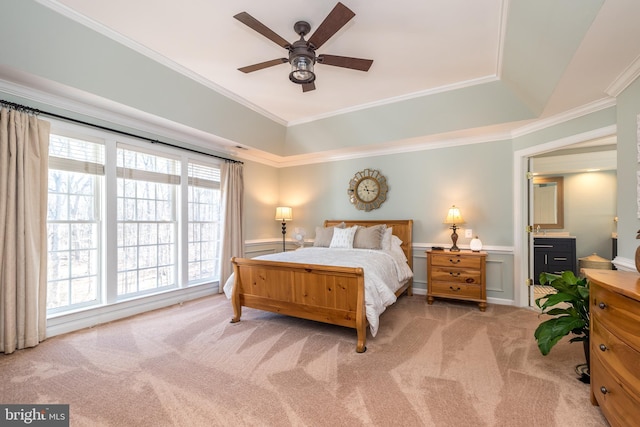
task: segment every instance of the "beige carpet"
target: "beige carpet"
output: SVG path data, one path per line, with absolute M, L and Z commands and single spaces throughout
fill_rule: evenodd
M 473 304 L 438 301 L 429 307 L 421 296 L 403 297 L 383 314 L 378 337 L 368 337 L 367 352 L 356 354 L 354 330 L 245 309 L 240 323 L 229 324 L 233 312 L 225 296 L 214 296 L 51 339 L 35 348 L 0 356 L 0 403 L 70 403 L 71 426 L 371 426 L 598 426 L 607 425 L 598 408 L 590 405 L 589 386 L 578 381 L 573 366 L 583 362 L 582 345 L 562 341 L 545 358 L 538 351 L 532 334 L 539 321 L 537 314 L 527 309 L 490 305 L 484 314 Z

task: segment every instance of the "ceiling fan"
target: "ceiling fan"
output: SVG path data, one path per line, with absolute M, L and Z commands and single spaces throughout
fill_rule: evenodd
M 363 71 L 368 71 L 374 60 L 324 54 L 316 55 L 316 50 L 320 47 L 349 21 L 356 15 L 356 14 L 339 1 L 334 8 L 307 41 L 303 37 L 310 32 L 311 26 L 307 21 L 299 21 L 294 24 L 294 30 L 301 38 L 297 41 L 290 43 L 246 12 L 239 13 L 233 17 L 290 52 L 288 58 L 280 58 L 239 68 L 245 74 L 287 62 L 291 63 L 290 81 L 301 85 L 304 92 L 315 90 L 315 78 L 314 67 L 316 63 L 335 66 Z

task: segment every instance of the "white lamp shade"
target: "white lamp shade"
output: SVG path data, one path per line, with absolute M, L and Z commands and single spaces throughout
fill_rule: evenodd
M 444 221 L 444 224 L 462 224 L 465 222 L 462 216 L 459 208 L 454 205 L 449 209 L 449 210 L 447 215 Z
M 292 212 L 292 208 L 290 207 L 277 207 L 276 210 L 275 220 L 284 222 L 285 221 L 289 221 L 293 219 Z

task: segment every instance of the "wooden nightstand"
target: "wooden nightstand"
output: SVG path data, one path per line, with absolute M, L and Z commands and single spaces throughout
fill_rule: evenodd
M 427 304 L 432 304 L 435 297 L 472 301 L 478 302 L 480 311 L 486 311 L 486 252 L 461 251 L 457 252 L 427 250 Z

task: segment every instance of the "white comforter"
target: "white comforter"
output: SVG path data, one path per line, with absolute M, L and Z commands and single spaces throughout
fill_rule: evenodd
M 391 251 L 359 249 L 340 249 L 311 247 L 309 248 L 302 248 L 295 251 L 279 253 L 256 257 L 255 259 L 336 266 L 353 267 L 360 267 L 364 268 L 366 317 L 369 323 L 372 336 L 377 334 L 379 323 L 379 316 L 385 311 L 386 307 L 394 303 L 397 299 L 395 293 L 413 274 L 406 262 L 393 255 Z M 227 298 L 231 298 L 234 281 L 233 273 L 223 287 Z

